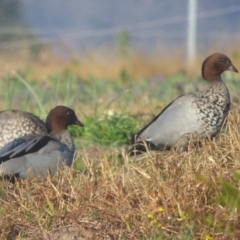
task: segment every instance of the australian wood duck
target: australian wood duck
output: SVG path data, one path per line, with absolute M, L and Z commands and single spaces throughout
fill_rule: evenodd
M 47 175 L 49 171 L 53 176 L 59 167 L 61 169 L 64 165 L 71 166 L 73 159 L 75 148 L 74 143 L 67 129 L 68 126 L 75 124 L 79 126 L 84 126 L 78 119 L 74 111 L 68 107 L 62 106 L 57 106 L 49 112 L 46 122 L 46 126 L 49 133 L 48 135 L 44 135 L 30 134 L 16 139 L 4 146 L 0 151 L 0 175 L 13 175 L 25 179 L 31 179 L 36 177 L 41 178 Z
M 43 135 L 47 134 L 47 130 L 44 122 L 41 120 L 36 116 L 28 112 L 26 112 L 18 110 L 8 110 L 4 111 L 0 111 L 0 149 L 5 145 L 15 139 L 23 136 L 27 134 L 39 134 Z
M 153 150 L 161 150 L 173 147 L 179 152 L 186 151 L 191 139 L 212 137 L 219 133 L 227 117 L 230 107 L 230 95 L 228 90 L 221 78 L 221 73 L 228 70 L 238 72 L 238 71 L 233 65 L 230 59 L 226 55 L 219 53 L 215 53 L 206 58 L 202 65 L 202 77 L 208 82 L 208 86 L 204 91 L 182 95 L 173 101 L 164 108 L 162 112 L 158 115 L 148 124 L 133 137 L 132 142 L 133 146 L 130 148 L 129 153 L 131 155 L 146 151 L 146 146 Z

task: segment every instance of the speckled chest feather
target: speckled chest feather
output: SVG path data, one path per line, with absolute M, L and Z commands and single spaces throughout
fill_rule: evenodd
M 33 120 L 35 119 L 25 117 L 17 116 L 16 114 L 16 118 L 2 119 L 1 120 L 1 125 L 2 131 L 0 135 L 0 148 L 1 148 L 9 142 L 19 137 L 23 136 L 27 134 L 46 134 L 46 130 L 45 126 L 43 122 L 41 124 L 40 120 L 36 121 Z
M 196 98 L 195 104 L 196 104 L 199 114 L 199 119 L 202 123 L 203 128 L 199 131 L 201 135 L 206 135 L 206 133 L 209 135 L 214 136 L 220 131 L 224 123 L 230 109 L 230 95 L 228 89 L 222 81 L 218 81 L 220 82 L 213 83 L 204 91 L 194 94 Z

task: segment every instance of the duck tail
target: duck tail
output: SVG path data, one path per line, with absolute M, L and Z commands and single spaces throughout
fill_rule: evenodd
M 145 140 L 141 138 L 140 138 L 138 134 L 134 134 L 136 135 L 132 136 L 130 143 L 131 146 L 129 147 L 128 152 L 127 150 L 129 156 L 133 156 L 141 154 L 145 152 L 147 152 L 153 150 L 157 150 L 154 144 Z

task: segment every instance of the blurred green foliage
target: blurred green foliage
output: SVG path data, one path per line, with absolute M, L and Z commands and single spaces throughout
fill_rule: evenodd
M 128 143 L 132 133 L 137 132 L 137 123 L 139 119 L 132 118 L 132 117 L 124 113 L 111 113 L 110 115 L 106 114 L 99 116 L 89 117 L 85 117 L 84 128 L 80 128 L 72 127 L 70 129 L 71 134 L 76 137 L 81 137 L 81 139 L 86 140 L 92 144 L 95 144 L 105 146 L 112 146 L 114 147 L 123 145 Z

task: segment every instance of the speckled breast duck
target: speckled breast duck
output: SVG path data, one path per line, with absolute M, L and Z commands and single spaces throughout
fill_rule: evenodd
M 131 143 L 133 144 L 128 153 L 131 155 L 140 153 L 146 150 L 147 147 L 153 150 L 159 150 L 168 149 L 174 147 L 179 152 L 187 150 L 190 141 L 200 137 L 200 138 L 204 138 L 216 136 L 220 131 L 225 121 L 230 109 L 230 95 L 228 90 L 221 78 L 221 73 L 228 70 L 238 72 L 238 71 L 233 65 L 230 59 L 226 55 L 219 53 L 214 53 L 205 59 L 202 65 L 202 77 L 207 81 L 208 86 L 204 91 L 182 95 L 173 101 L 163 109 L 163 111 L 158 115 L 148 124 L 134 136 Z

